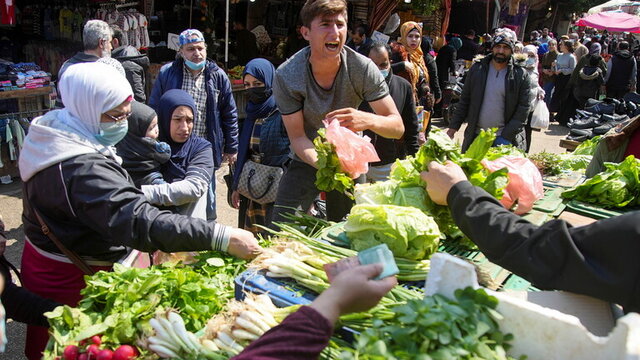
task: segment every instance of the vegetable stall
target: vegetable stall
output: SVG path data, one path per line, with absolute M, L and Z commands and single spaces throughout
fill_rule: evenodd
M 325 190 L 338 189 L 351 192 L 356 202 L 345 222 L 333 223 L 304 214 L 293 214 L 266 238 L 260 238 L 265 251 L 249 263 L 218 252 L 189 253 L 169 256 L 166 262 L 142 269 L 115 265 L 112 272 L 102 271 L 86 278 L 87 286 L 77 307 L 62 306 L 47 314 L 50 324 L 50 339 L 44 358 L 74 360 L 101 359 L 227 359 L 241 352 L 244 348 L 330 286 L 324 266 L 356 255 L 360 251 L 384 243 L 395 256 L 400 283 L 369 312 L 341 316 L 335 334 L 322 356 L 327 359 L 511 359 L 508 353 L 513 337 L 501 330 L 497 322 L 502 315 L 496 311 L 497 300 L 482 289 L 461 289 L 452 299 L 439 295 L 424 297 L 423 287 L 430 270 L 430 256 L 439 251 L 459 256 L 475 266 L 482 285 L 493 290 L 537 290 L 532 284 L 488 261 L 455 225 L 447 208 L 432 202 L 419 175 L 431 161 L 452 161 L 460 165 L 470 180 L 531 221 L 541 223 L 555 218 L 568 209 L 602 208 L 604 212 L 625 211 L 640 204 L 640 163 L 631 156 L 620 164 L 609 164 L 606 171 L 586 181 L 581 176 L 593 152 L 593 142 L 584 143 L 575 153 L 567 155 L 542 153 L 528 157 L 511 146 L 491 147 L 496 136 L 494 130 L 482 131 L 466 153 L 440 130 L 435 129 L 416 155 L 396 162 L 388 181 L 353 186 L 353 175 L 344 168 L 335 146 L 323 133 L 315 142 L 322 163 L 318 173 L 318 181 Z

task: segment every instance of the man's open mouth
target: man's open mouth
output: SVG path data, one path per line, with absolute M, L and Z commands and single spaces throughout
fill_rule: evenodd
M 325 45 L 326 48 L 331 51 L 337 51 L 337 50 L 339 47 L 339 42 L 326 42 Z

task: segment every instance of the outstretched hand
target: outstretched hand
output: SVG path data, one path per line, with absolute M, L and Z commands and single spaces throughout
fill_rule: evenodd
M 383 268 L 381 264 L 372 264 L 368 265 L 358 266 L 342 272 L 332 281 L 331 286 L 320 295 L 310 306 L 316 310 L 332 323 L 335 323 L 340 316 L 346 314 L 365 311 L 375 306 L 385 294 L 387 294 L 393 287 L 397 285 L 397 280 L 395 276 L 391 276 L 380 280 L 372 280 L 382 272 Z
M 263 251 L 262 249 L 251 232 L 237 228 L 232 228 L 231 231 L 229 245 L 227 251 L 230 254 L 238 258 L 246 260 L 250 260 L 254 258 Z

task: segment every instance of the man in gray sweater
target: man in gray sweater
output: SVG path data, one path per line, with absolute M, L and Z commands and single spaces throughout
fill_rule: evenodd
M 462 146 L 463 152 L 469 147 L 481 129 L 497 128 L 498 137 L 493 145 L 511 144 L 524 150 L 526 145 L 524 127 L 530 108 L 530 91 L 531 85 L 527 71 L 514 63 L 512 56 L 514 48 L 514 40 L 507 34 L 501 34 L 495 37 L 493 44 L 492 54 L 475 63 L 471 68 L 467 76 L 460 101 L 457 106 L 447 133 L 451 138 L 459 130 L 463 122 L 468 122 Z

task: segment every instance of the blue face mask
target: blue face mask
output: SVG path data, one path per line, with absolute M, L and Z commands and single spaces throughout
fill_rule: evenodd
M 206 63 L 206 62 L 204 59 L 203 61 L 199 63 L 195 63 L 187 59 L 184 59 L 185 61 L 186 66 L 190 69 L 196 71 L 202 70 L 204 67 Z
M 389 69 L 384 69 L 379 71 L 381 72 L 381 73 L 385 79 L 388 77 L 390 72 Z
M 124 121 L 114 122 L 100 123 L 100 133 L 95 135 L 95 137 L 102 145 L 109 146 L 113 146 L 122 140 L 126 135 L 128 131 L 128 123 L 125 119 Z

